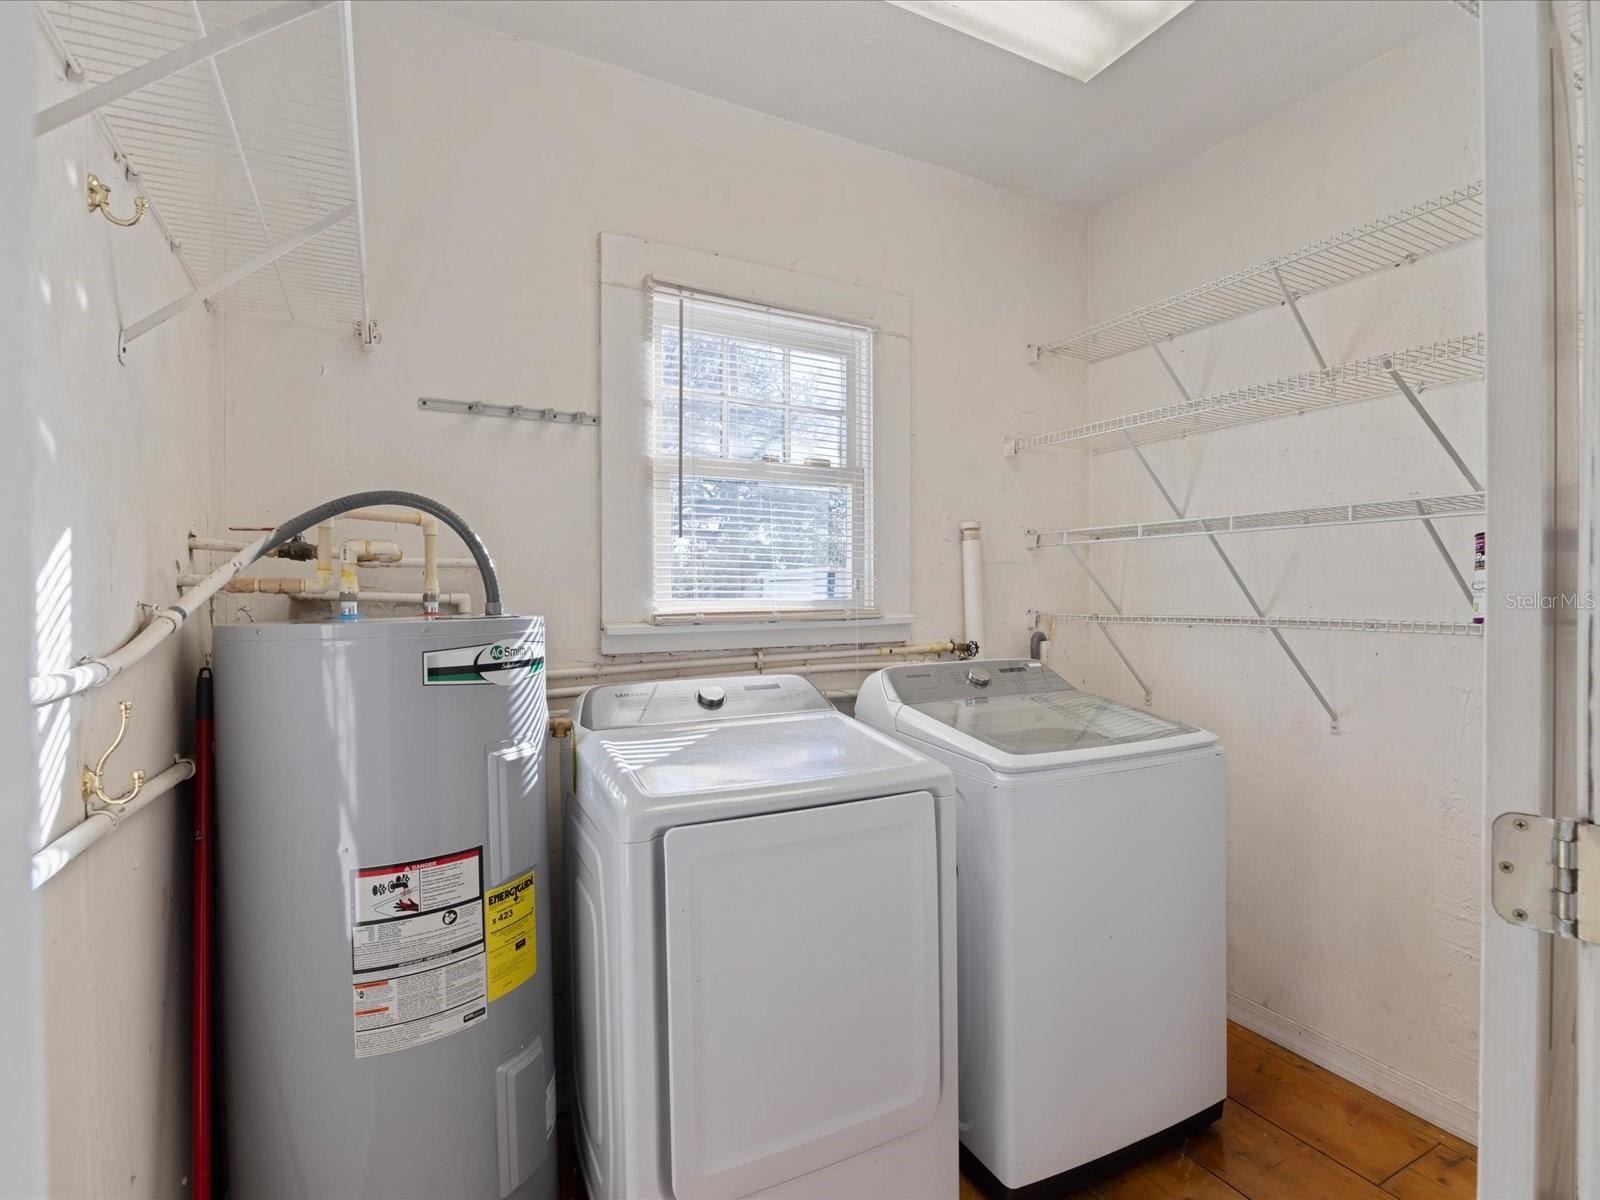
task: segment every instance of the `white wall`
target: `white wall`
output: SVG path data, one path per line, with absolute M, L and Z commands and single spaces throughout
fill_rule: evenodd
M 132 194 L 93 123 L 83 119 L 34 142 L 34 248 L 26 277 L 36 315 L 37 421 L 27 430 L 36 473 L 27 512 L 32 564 L 26 575 L 36 666 L 50 669 L 121 644 L 144 620 L 139 604 L 171 603 L 188 530 L 212 525 L 217 487 L 214 413 L 220 392 L 215 319 L 198 309 L 141 341 L 121 366 L 116 359 L 117 330 L 190 287 L 152 220 L 118 229 L 85 208 L 85 177 L 93 171 L 112 187 L 115 212 L 128 212 Z M 187 1172 L 189 875 L 192 843 L 187 787 L 140 814 L 40 888 L 49 1195 L 176 1195 Z M 82 819 L 78 770 L 99 755 L 116 732 L 118 700 L 131 699 L 136 707 L 127 740 L 108 765 L 108 787 L 123 791 L 135 766 L 153 774 L 192 749 L 192 692 L 202 630 L 195 627 L 104 689 L 29 715 L 38 728 L 39 769 L 27 793 L 30 851 Z M 24 26 L 38 44 L 39 107 L 72 94 L 28 11 Z
M 373 310 L 385 337 L 375 354 L 361 354 L 346 331 L 281 326 L 226 316 L 225 515 L 229 524 L 268 524 L 321 499 L 366 486 L 391 485 L 430 493 L 477 524 L 500 564 L 508 609 L 546 614 L 553 663 L 593 661 L 598 651 L 598 439 L 594 429 L 418 412 L 418 395 L 598 410 L 598 236 L 603 230 L 809 273 L 910 297 L 912 316 L 912 596 L 919 641 L 960 633 L 959 521 L 978 518 L 993 535 L 988 545 L 989 636 L 997 652 L 1025 650 L 1022 609 L 1006 601 L 1055 568 L 1025 561 L 1015 532 L 1046 503 L 1063 515 L 1076 511 L 1085 475 L 1047 463 L 1004 464 L 998 451 L 1001 433 L 1069 417 L 1073 392 L 1025 365 L 1023 330 L 1072 326 L 1081 318 L 1083 226 L 1079 216 L 955 175 L 604 66 L 399 6 L 358 7 L 356 39 Z M 236 617 L 281 617 L 285 601 L 237 596 L 228 602 Z
M 1338 736 L 1287 660 L 1264 634 L 1205 628 L 1125 627 L 1117 635 L 1155 690 L 1154 709 L 1218 731 L 1229 753 L 1229 976 L 1236 1014 L 1447 1124 L 1470 1132 L 1476 1085 L 1482 643 L 1461 638 L 1340 632 L 1287 635 L 1342 717 Z M 1088 228 L 1091 316 L 1098 320 L 1480 179 L 1476 22 L 1463 18 L 1373 63 L 1147 187 L 1091 215 Z M 1468 487 L 1399 396 L 1160 445 L 1148 451 L 1152 464 L 1192 516 L 1469 491 Z M 1467 606 L 1419 523 L 1224 538 L 1242 574 L 1271 614 L 1467 619 Z M 1482 251 L 1477 245 L 1305 300 L 1301 309 L 1331 364 L 1482 329 Z M 1244 602 L 1203 538 L 1096 548 L 1091 561 L 1129 613 L 1249 613 Z M 1315 368 L 1288 312 L 1277 308 L 1171 344 L 1171 361 L 1195 396 Z M 1178 400 L 1152 354 L 1133 354 L 1089 368 L 1088 389 L 1095 420 Z M 1129 452 L 1092 458 L 1091 524 L 1170 516 Z M 1475 384 L 1425 393 L 1424 402 L 1480 476 L 1483 470 L 1483 385 Z M 1108 648 L 1080 634 L 1061 643 L 1055 662 L 1093 688 L 1135 701 L 1143 698 Z M 1458 564 L 1470 577 L 1472 540 L 1482 518 L 1440 522 Z M 1089 456 L 1065 455 L 1081 471 Z
M 7 964 L 8 983 L 0 992 L 0 1076 L 5 1082 L 5 1118 L 0 1123 L 0 1195 L 19 1198 L 42 1195 L 46 1188 L 44 1144 L 44 1076 L 38 1036 L 43 1020 L 38 899 L 30 892 L 28 854 L 33 845 L 31 772 L 14 766 L 32 761 L 32 722 L 23 685 L 29 663 L 33 606 L 31 588 L 14 578 L 0 593 L 0 666 L 6 683 L 0 691 L 0 758 L 13 765 L 0 789 L 0 842 L 5 848 L 0 878 L 0 961 Z M 0 6 L 0 210 L 11 215 L 0 227 L 0 361 L 9 365 L 6 397 L 0 408 L 0 475 L 22 496 L 32 485 L 33 440 L 30 430 L 35 406 L 33 282 L 28 269 L 32 258 L 33 157 L 31 125 L 37 102 L 34 77 L 33 13 L 29 5 Z M 30 560 L 30 531 L 18 520 L 0 524 L 0 558 L 13 563 Z

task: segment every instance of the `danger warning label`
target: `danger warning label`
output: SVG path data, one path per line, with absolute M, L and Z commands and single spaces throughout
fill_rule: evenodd
M 391 1053 L 459 1032 L 487 1015 L 489 988 L 482 879 L 482 847 L 411 862 L 359 868 L 352 872 L 351 927 L 354 1046 L 356 1058 Z

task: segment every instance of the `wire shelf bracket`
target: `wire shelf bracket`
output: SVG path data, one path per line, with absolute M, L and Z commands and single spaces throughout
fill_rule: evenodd
M 1352 229 L 1097 324 L 1065 337 L 1030 348 L 1030 353 L 1062 355 L 1087 362 L 1097 362 L 1145 347 L 1151 337 L 1168 340 L 1388 269 L 1411 264 L 1433 254 L 1475 241 L 1483 234 L 1483 184 L 1478 182 Z
M 1050 448 L 1080 449 L 1096 452 L 1125 449 L 1128 435 L 1143 445 L 1392 395 L 1404 389 L 1397 380 L 1405 379 L 1414 393 L 1473 381 L 1483 376 L 1486 359 L 1485 337 L 1475 333 L 1319 369 L 1115 418 L 1007 440 L 1004 449 L 1007 454 Z M 1187 397 L 1188 390 L 1174 380 L 1181 393 Z M 1163 366 L 1171 367 L 1162 354 Z
M 1409 521 L 1477 515 L 1485 512 L 1484 493 L 1475 492 L 1449 496 L 1375 501 L 1264 512 L 1093 527 L 1027 532 L 1029 548 L 1059 547 L 1209 534 L 1228 534 Z
M 353 324 L 362 348 L 371 349 L 382 337 L 370 314 L 366 266 L 366 229 L 358 131 L 351 0 L 288 0 L 274 4 L 184 0 L 37 0 L 40 21 L 66 72 L 83 90 L 35 114 L 35 138 L 91 116 L 150 207 L 193 286 L 189 293 L 121 330 L 118 342 L 119 361 L 134 341 L 187 310 L 229 292 L 228 305 L 303 320 Z M 245 282 L 271 266 L 270 284 Z
M 1035 612 L 1030 614 L 1034 624 L 1053 622 L 1093 623 L 1103 625 L 1150 625 L 1242 628 L 1269 631 L 1322 631 L 1412 634 L 1481 638 L 1485 627 L 1474 623 L 1383 618 L 1285 617 L 1247 617 L 1243 616 L 1146 614 L 1075 612 Z

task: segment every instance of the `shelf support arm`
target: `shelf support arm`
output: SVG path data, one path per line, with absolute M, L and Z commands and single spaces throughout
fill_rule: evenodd
M 1480 492 L 1484 490 L 1482 484 L 1464 461 L 1453 445 L 1421 403 L 1414 391 L 1395 367 L 1392 359 L 1386 358 L 1383 365 L 1393 382 L 1409 403 L 1416 414 L 1446 453 L 1467 482 L 1471 491 Z
M 40 136 L 84 116 L 91 114 L 128 95 L 173 74 L 311 14 L 327 6 L 333 0 L 290 0 L 191 42 L 41 111 L 34 118 L 34 137 Z
M 1286 304 L 1308 345 L 1320 370 L 1326 370 L 1328 365 L 1299 310 L 1294 296 L 1288 288 L 1278 267 L 1273 267 L 1272 273 Z
M 1173 367 L 1161 350 L 1157 341 L 1150 333 L 1142 318 L 1137 318 L 1141 333 L 1149 347 L 1155 354 L 1174 385 L 1186 402 L 1192 402 L 1193 398 L 1176 373 Z
M 1328 716 L 1333 733 L 1339 732 L 1339 716 L 1277 627 L 1268 626 L 1269 632 Z M 1266 612 L 1258 602 L 1215 535 L 1207 534 L 1207 539 L 1256 616 L 1265 620 Z M 1124 437 L 1145 471 L 1171 510 L 1175 518 L 1182 519 L 1185 515 L 1148 461 L 1141 448 L 1131 435 L 1124 431 Z
M 358 120 L 354 43 L 351 0 L 342 0 L 340 7 L 340 32 L 346 100 L 346 110 L 354 200 L 357 264 L 360 277 L 361 323 L 357 336 L 364 350 L 371 350 L 381 338 L 371 317 L 368 294 L 366 226 Z
M 1096 626 L 1142 690 L 1145 698 L 1145 703 L 1148 707 L 1153 701 L 1153 691 L 1139 673 L 1104 623 L 1096 621 Z M 1116 614 L 1121 615 L 1122 609 L 1092 570 L 1083 556 L 1075 546 L 1068 544 L 1066 548 Z
M 1457 566 L 1441 537 L 1432 518 L 1424 517 L 1422 523 L 1450 573 L 1468 603 L 1472 602 L 1472 594 L 1470 586 Z M 1417 508 L 1421 511 L 1423 507 L 1419 501 Z
M 173 317 L 225 290 L 241 279 L 299 248 L 331 227 L 350 217 L 355 206 L 346 204 L 286 240 L 124 329 L 119 338 L 118 359 L 132 342 Z
M 1481 487 L 1428 414 L 1424 410 L 1399 373 L 1393 369 L 1392 359 L 1385 359 L 1385 369 L 1465 476 L 1474 491 L 1480 491 Z M 1274 266 L 1272 273 L 1287 306 L 1317 363 L 1319 369 L 1327 371 L 1327 363 L 1279 269 Z M 1444 543 L 1433 520 L 1425 517 L 1423 523 L 1425 530 L 1454 580 L 1470 603 L 1471 591 Z
M 1414 391 L 1395 367 L 1392 359 L 1386 358 L 1383 367 L 1416 414 L 1446 453 L 1473 491 L 1483 491 L 1482 484 L 1464 461 L 1451 442 L 1421 403 Z M 1432 519 L 1425 519 L 1423 524 L 1453 578 L 1470 604 L 1472 597 L 1471 589 L 1444 543 Z

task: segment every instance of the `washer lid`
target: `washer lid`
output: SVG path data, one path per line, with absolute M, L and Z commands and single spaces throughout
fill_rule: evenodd
M 694 721 L 725 720 L 790 713 L 835 711 L 818 689 L 802 676 L 776 674 L 679 679 L 598 685 L 583 693 L 573 709 L 575 724 L 588 731 L 668 725 Z
M 998 765 L 1036 767 L 1126 753 L 1173 749 L 1212 742 L 1215 737 L 1192 727 L 1074 687 L 1048 668 L 1033 660 L 990 660 L 894 667 L 883 672 L 888 687 L 909 712 L 901 712 L 901 726 L 959 748 L 974 748 Z
M 769 676 L 721 678 L 708 706 L 696 697 L 712 680 L 687 680 L 641 685 L 652 692 L 641 710 L 684 712 L 674 723 L 636 722 L 594 727 L 607 706 L 590 704 L 593 692 L 585 695 L 577 730 L 578 795 L 589 811 L 624 842 L 646 841 L 673 826 L 831 804 L 922 790 L 941 796 L 954 793 L 954 781 L 948 770 L 913 749 L 835 711 L 806 681 L 788 677 L 808 689 L 821 705 L 791 712 L 740 713 L 746 695 L 756 707 L 780 702 L 772 692 L 743 692 L 744 685 L 772 682 Z

